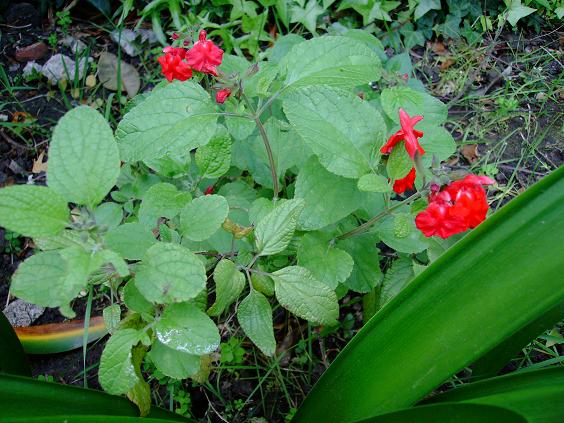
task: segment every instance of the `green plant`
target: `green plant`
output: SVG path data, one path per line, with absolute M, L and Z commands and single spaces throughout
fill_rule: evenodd
M 476 362 L 477 376 L 495 375 L 527 342 L 563 317 L 564 289 L 558 277 L 564 257 L 562 252 L 554 253 L 552 245 L 564 235 L 562 226 L 558 224 L 564 207 L 564 168 L 560 168 L 507 205 L 474 232 L 452 247 L 417 277 L 371 320 L 347 346 L 314 388 L 296 417 L 296 422 L 318 421 L 353 422 L 381 414 L 396 412 L 398 420 L 416 416 L 426 410 L 396 411 L 415 404 L 452 374 Z M 564 368 L 504 376 L 463 387 L 436 398 L 492 404 L 517 412 L 531 421 L 542 418 L 548 421 L 560 421 L 564 415 L 564 407 L 551 405 L 556 397 L 563 395 L 562 379 Z M 397 421 L 384 416 L 369 421 Z M 481 415 L 476 409 L 472 414 Z M 338 392 L 333 387 L 340 385 Z
M 70 12 L 67 10 L 64 10 L 56 12 L 57 22 L 56 20 L 57 25 L 61 28 L 61 30 L 64 35 L 68 35 L 69 31 L 69 28 L 72 23 L 72 20 L 70 16 Z
M 220 344 L 221 355 L 220 359 L 221 363 L 225 363 L 240 364 L 243 362 L 244 356 L 246 353 L 245 349 L 242 346 L 242 340 L 235 337 L 231 337 L 227 342 Z

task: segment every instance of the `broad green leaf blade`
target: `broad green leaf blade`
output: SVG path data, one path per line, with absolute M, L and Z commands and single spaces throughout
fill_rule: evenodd
M 280 66 L 286 70 L 286 76 L 285 85 L 295 87 L 310 85 L 326 85 L 344 88 L 352 88 L 358 85 L 378 80 L 381 75 L 381 62 L 375 53 L 363 43 L 353 39 L 342 37 L 327 36 L 309 40 L 295 45 L 289 53 L 283 58 Z
M 512 0 L 510 4 L 507 17 L 507 20 L 514 28 L 520 19 L 533 13 L 537 10 L 533 8 L 522 5 L 522 0 Z
M 505 341 L 499 344 L 493 349 L 483 356 L 472 365 L 472 376 L 473 380 L 478 380 L 485 377 L 493 377 L 530 342 L 544 331 L 553 327 L 564 317 L 564 301 L 531 322 Z
M 384 140 L 386 127 L 383 119 L 377 110 L 350 92 L 325 86 L 302 87 L 284 97 L 283 103 L 284 113 L 303 141 L 319 158 L 322 165 L 332 173 L 349 178 L 358 178 L 371 171 L 371 154 L 374 149 L 382 144 Z
M 405 409 L 389 413 L 358 421 L 355 423 L 404 423 L 408 422 L 427 423 L 480 423 L 487 422 L 508 423 L 527 423 L 526 419 L 518 413 L 504 408 L 490 405 L 474 404 L 444 403 Z
M 156 340 L 153 344 L 148 356 L 155 365 L 157 369 L 167 376 L 180 380 L 185 379 L 198 371 L 200 367 L 200 356 L 188 354 L 187 353 L 170 348 Z
M 229 212 L 229 205 L 225 197 L 218 195 L 205 195 L 195 199 L 184 207 L 180 214 L 180 223 L 182 235 L 193 241 L 204 241 L 213 235 L 221 226 L 227 217 Z
M 0 374 L 0 407 L 3 419 L 28 423 L 36 421 L 40 422 L 47 418 L 52 420 L 45 420 L 50 423 L 61 423 L 61 416 L 77 416 L 75 421 L 81 423 L 86 421 L 93 422 L 108 421 L 106 415 L 117 416 L 121 418 L 128 416 L 135 421 L 139 421 L 139 412 L 136 406 L 126 399 L 107 394 L 99 391 L 81 388 L 74 386 L 36 380 L 31 378 Z M 171 421 L 177 421 L 186 422 L 186 418 L 157 407 L 152 407 L 148 417 L 165 419 Z M 33 398 L 33 407 L 30 407 L 30 398 Z M 148 419 L 142 419 L 143 422 L 152 422 Z M 84 416 L 91 420 L 83 420 Z M 45 416 L 56 416 L 51 418 Z
M 389 156 L 386 166 L 386 170 L 388 175 L 391 179 L 396 180 L 404 178 L 411 170 L 414 166 L 414 162 L 406 151 L 403 140 L 400 143 L 396 144 Z
M 412 260 L 407 258 L 399 258 L 393 262 L 391 267 L 387 271 L 385 275 L 380 289 L 379 308 L 381 308 L 404 289 L 407 284 L 413 279 L 414 275 Z
M 205 268 L 202 262 L 189 250 L 181 245 L 169 243 L 157 243 L 147 250 L 137 270 L 135 281 L 135 285 L 148 301 L 158 304 L 165 304 L 183 302 L 194 298 L 205 288 L 206 278 Z
M 121 309 L 119 304 L 113 304 L 108 306 L 103 309 L 103 318 L 105 326 L 109 333 L 112 334 L 119 324 L 121 317 Z
M 383 193 L 392 191 L 388 181 L 384 176 L 377 174 L 370 173 L 362 176 L 358 181 L 357 186 L 360 191 L 369 192 L 379 192 Z
M 205 178 L 217 178 L 223 175 L 229 170 L 231 163 L 231 137 L 222 125 L 217 127 L 222 129 L 216 133 L 209 143 L 197 149 L 195 156 L 195 160 L 201 176 Z
M 416 227 L 414 222 L 414 218 L 405 219 L 405 213 L 398 212 L 394 215 L 386 218 L 378 225 L 376 229 L 379 237 L 384 243 L 397 251 L 404 253 L 417 253 L 423 251 L 428 245 L 428 241 Z
M 51 189 L 43 186 L 23 185 L 14 185 L 0 189 L 0 226 L 29 237 L 46 237 L 60 234 L 69 222 L 70 216 L 66 200 Z
M 376 246 L 379 240 L 371 234 L 363 234 L 363 235 L 343 240 L 337 243 L 338 247 L 348 252 L 353 259 L 354 265 L 350 276 L 344 283 L 345 286 L 356 292 L 366 293 L 371 291 L 380 281 L 382 276 L 379 263 L 379 257 L 378 250 Z
M 0 344 L 0 373 L 11 374 L 25 376 L 31 376 L 31 372 L 23 349 L 14 330 L 4 314 L 5 313 L 0 313 L 0 338 L 3 340 Z
M 263 256 L 276 254 L 286 249 L 290 242 L 294 234 L 300 214 L 304 207 L 304 201 L 300 199 L 292 199 L 284 202 L 278 206 L 259 221 L 255 230 L 255 236 L 258 253 Z
M 60 120 L 55 128 L 49 150 L 49 164 L 47 172 L 47 185 L 70 202 L 83 205 L 93 206 L 99 204 L 116 183 L 120 169 L 120 158 L 116 142 L 109 124 L 99 112 L 92 108 L 85 106 L 80 106 L 66 113 Z
M 116 136 L 122 160 L 128 162 L 153 159 L 161 157 L 170 152 L 186 151 L 207 144 L 216 131 L 217 114 L 208 93 L 200 86 L 192 81 L 181 82 L 176 81 L 150 95 L 147 99 L 127 113 L 117 127 Z
M 167 183 L 158 183 L 149 188 L 143 197 L 139 211 L 139 221 L 143 224 L 150 228 L 156 227 L 159 218 L 164 217 L 168 219 L 173 219 L 192 198 L 189 192 L 180 192 L 174 185 Z
M 145 298 L 137 288 L 135 284 L 135 280 L 131 279 L 123 288 L 122 295 L 123 301 L 129 310 L 139 313 L 143 316 L 147 316 L 149 317 L 153 315 L 155 307 Z
M 114 228 L 118 226 L 121 222 L 123 218 L 123 213 L 122 206 L 116 203 L 110 202 L 106 202 L 96 207 L 93 213 L 97 225 L 105 225 L 109 228 Z
M 218 330 L 214 322 L 201 310 L 191 303 L 170 304 L 163 313 L 160 320 L 156 323 L 155 328 L 156 335 L 158 340 L 165 345 L 178 351 L 190 354 L 198 355 L 211 353 L 218 348 L 220 342 L 220 338 Z
M 327 422 L 345 423 L 410 406 L 419 400 L 453 374 L 470 364 L 564 300 L 564 286 L 561 281 L 564 250 L 554 248 L 564 237 L 564 226 L 560 223 L 564 209 L 564 168 L 560 168 L 516 198 L 456 244 L 415 278 L 404 290 L 377 313 L 347 346 L 319 381 L 296 416 L 296 422 L 318 421 L 322 415 Z
M 207 311 L 210 316 L 218 316 L 230 305 L 237 299 L 243 290 L 245 285 L 245 276 L 240 272 L 232 261 L 227 259 L 222 259 L 216 266 L 213 274 L 216 287 L 216 299 L 213 305 Z
M 157 242 L 150 229 L 140 223 L 133 222 L 131 223 L 126 223 L 110 230 L 105 235 L 105 240 L 108 247 L 118 253 L 126 259 L 137 260 L 141 259 L 145 253 L 151 246 Z
M 100 360 L 100 366 L 98 375 L 100 384 L 106 392 L 116 395 L 124 394 L 136 384 L 139 380 L 134 367 L 132 359 L 132 349 L 139 341 L 139 332 L 134 329 L 122 329 L 111 336 L 106 344 Z
M 316 280 L 309 270 L 305 268 L 297 266 L 290 266 L 270 274 L 275 283 L 275 292 L 278 302 L 285 308 L 297 316 L 314 323 L 326 325 L 331 325 L 335 324 L 338 317 L 339 308 L 335 292 L 323 283 Z
M 151 407 L 151 393 L 149 384 L 145 381 L 141 372 L 141 366 L 146 353 L 146 347 L 141 344 L 132 348 L 132 361 L 135 373 L 137 377 L 137 381 L 126 393 L 127 398 L 137 405 L 141 417 L 145 417 L 149 412 Z
M 489 405 L 503 407 L 519 413 L 525 417 L 528 422 L 559 422 L 564 421 L 564 369 L 563 367 L 538 370 L 519 372 L 464 385 L 460 387 L 434 397 L 426 402 L 431 403 L 456 402 Z
M 270 304 L 264 295 L 252 288 L 249 294 L 239 305 L 237 311 L 237 318 L 245 333 L 253 342 L 265 355 L 270 356 L 274 354 L 276 347 L 276 343 L 273 332 L 272 311 Z
M 380 98 L 383 110 L 392 121 L 399 124 L 399 109 L 402 108 L 411 116 L 422 115 L 425 121 L 437 125 L 443 124 L 447 117 L 447 106 L 439 100 L 429 94 L 420 91 L 416 91 L 406 86 L 395 86 L 397 87 L 387 88 L 383 90 Z M 420 128 L 416 126 L 416 129 Z
M 353 258 L 346 252 L 331 245 L 328 240 L 314 234 L 306 234 L 302 239 L 297 254 L 298 264 L 308 269 L 316 279 L 325 284 L 330 288 L 334 290 L 339 284 L 344 282 L 350 275 L 354 266 Z
M 312 157 L 300 170 L 296 181 L 295 198 L 301 198 L 306 202 L 298 222 L 299 229 L 308 230 L 316 230 L 337 222 L 346 217 L 357 209 L 362 201 L 362 193 L 358 191 L 356 184 L 354 180 L 335 175 L 326 170 L 319 162 L 316 157 Z

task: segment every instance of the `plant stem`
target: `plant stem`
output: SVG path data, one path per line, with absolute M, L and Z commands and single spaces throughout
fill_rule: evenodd
M 369 220 L 352 230 L 338 236 L 333 240 L 336 241 L 341 240 L 352 237 L 364 232 L 373 225 L 394 210 L 422 196 L 425 191 L 419 191 L 409 197 L 394 205 L 384 210 L 373 217 Z
M 268 158 L 271 172 L 273 184 L 273 189 L 274 193 L 273 198 L 275 201 L 278 197 L 279 191 L 279 186 L 277 174 L 272 150 L 265 128 L 260 119 L 260 114 L 257 114 L 253 106 L 247 97 L 242 93 L 242 98 L 247 106 L 252 112 L 254 115 L 254 120 L 258 128 L 264 143 Z

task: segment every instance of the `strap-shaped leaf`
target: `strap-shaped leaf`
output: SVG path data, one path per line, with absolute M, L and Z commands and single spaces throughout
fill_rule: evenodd
M 524 416 L 529 422 L 559 422 L 564 421 L 564 367 L 514 373 L 465 385 L 432 398 L 428 403 L 460 402 L 478 404 L 485 404 L 503 407 L 517 412 Z
M 460 369 L 470 364 L 564 300 L 564 286 L 562 278 L 563 249 L 555 248 L 564 238 L 564 227 L 561 220 L 564 209 L 564 168 L 560 168 L 515 199 L 456 244 L 415 278 L 405 289 L 373 317 L 345 349 L 316 385 L 296 417 L 296 422 L 324 421 L 345 423 L 410 406 Z

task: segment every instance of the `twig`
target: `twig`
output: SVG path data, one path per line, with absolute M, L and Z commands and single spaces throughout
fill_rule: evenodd
M 17 143 L 11 138 L 3 131 L 0 131 L 0 134 L 4 140 L 13 146 L 17 148 L 28 150 L 32 150 L 35 149 L 28 146 L 21 145 Z

